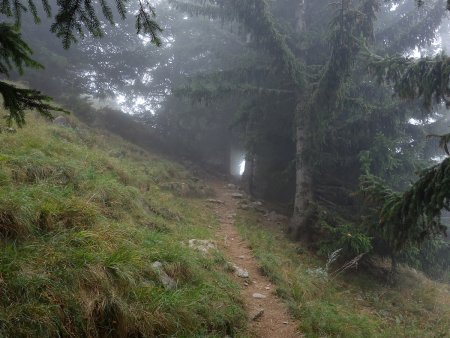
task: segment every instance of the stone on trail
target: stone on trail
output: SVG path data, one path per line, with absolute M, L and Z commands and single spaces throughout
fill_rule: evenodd
M 288 220 L 288 217 L 279 214 L 274 211 L 272 211 L 266 216 L 269 221 L 278 223 L 281 222 Z
M 227 188 L 230 189 L 237 189 L 237 186 L 234 184 L 230 184 L 232 183 L 228 184 L 227 183 Z
M 258 299 L 264 299 L 268 297 L 264 295 L 259 293 L 253 293 L 252 297 Z
M 232 267 L 236 275 L 237 276 L 241 278 L 249 278 L 249 274 L 248 271 L 240 267 L 235 264 L 231 264 Z
M 212 249 L 216 249 L 216 245 L 211 241 L 207 240 L 192 239 L 190 240 L 189 241 L 189 247 L 202 252 L 207 253 Z
M 244 198 L 244 195 L 241 193 L 232 193 L 231 196 L 232 197 L 236 199 L 240 199 Z
M 166 289 L 171 290 L 176 289 L 177 285 L 176 281 L 171 278 L 171 277 L 167 275 L 163 268 L 163 264 L 161 262 L 157 261 L 152 264 L 152 268 L 158 273 L 160 281 Z
M 214 204 L 224 204 L 224 201 L 216 199 L 207 199 L 206 202 Z
M 264 314 L 264 309 L 260 308 L 262 309 L 258 309 L 252 312 L 250 316 L 251 320 L 256 321 L 260 319 L 261 319 L 261 318 Z

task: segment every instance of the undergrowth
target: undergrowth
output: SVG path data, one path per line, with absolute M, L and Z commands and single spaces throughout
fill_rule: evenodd
M 0 337 L 220 337 L 239 334 L 244 328 L 246 319 L 236 286 L 226 275 L 224 259 L 219 252 L 206 256 L 187 247 L 186 242 L 192 238 L 209 239 L 218 223 L 200 199 L 188 198 L 184 195 L 203 196 L 209 192 L 207 187 L 179 166 L 102 132 L 92 132 L 75 121 L 68 127 L 55 126 L 36 117 L 30 116 L 26 127 L 14 133 L 1 133 L 0 172 Z M 156 261 L 162 262 L 165 270 L 178 284 L 175 290 L 165 289 L 151 264 Z M 177 197 L 178 192 L 167 188 L 173 186 L 173 182 L 190 188 L 183 190 L 183 198 Z
M 262 215 L 247 211 L 240 211 L 237 217 L 236 223 L 242 236 L 250 243 L 254 254 L 261 265 L 262 272 L 269 277 L 277 287 L 276 293 L 284 299 L 294 317 L 298 319 L 300 324 L 299 330 L 309 337 L 450 337 L 450 285 L 433 282 L 414 270 L 405 268 L 400 269 L 399 280 L 397 286 L 388 286 L 361 271 L 354 273 L 349 272 L 338 277 L 331 278 L 324 269 L 325 263 L 297 243 L 290 242 L 282 230 L 273 226 L 268 226 Z M 329 267 L 332 271 L 339 268 L 338 265 Z M 325 273 L 315 273 L 321 270 Z

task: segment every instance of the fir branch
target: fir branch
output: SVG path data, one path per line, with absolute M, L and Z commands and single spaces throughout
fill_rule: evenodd
M 161 46 L 161 41 L 158 35 L 158 33 L 162 32 L 162 29 L 152 18 L 156 16 L 154 9 L 149 3 L 148 1 L 144 0 L 139 0 L 139 8 L 138 13 L 136 16 L 136 24 L 137 34 L 142 32 L 151 36 L 151 42 L 157 46 Z
M 427 138 L 438 138 L 439 140 L 439 147 L 443 149 L 444 150 L 446 154 L 450 156 L 448 145 L 450 142 L 450 132 L 449 134 L 439 135 L 435 135 L 433 134 L 427 135 Z
M 286 42 L 286 38 L 280 33 L 269 9 L 266 0 L 248 0 L 244 1 L 236 0 L 194 0 L 190 1 L 170 0 L 178 9 L 186 11 L 193 15 L 201 15 L 209 17 L 213 19 L 218 18 L 229 21 L 237 21 L 245 25 L 254 38 L 257 45 L 264 50 L 269 52 L 276 61 L 280 68 L 286 71 L 293 83 L 300 87 L 305 86 L 304 69 L 304 65 L 298 61 L 294 54 Z
M 104 34 L 100 19 L 95 10 L 95 0 L 56 0 L 56 7 L 59 9 L 51 26 L 51 30 L 57 37 L 61 39 L 64 47 L 68 48 L 88 33 L 95 37 L 102 37 Z M 136 16 L 136 26 L 138 33 L 142 33 L 150 35 L 152 43 L 158 46 L 162 43 L 159 36 L 162 31 L 161 27 L 154 21 L 155 12 L 147 0 L 140 0 L 138 12 Z M 36 24 L 40 21 L 36 6 L 36 0 L 0 0 L 0 14 L 14 18 L 16 26 L 20 26 L 22 18 L 24 12 L 30 11 Z M 100 0 L 99 2 L 103 17 L 111 24 L 114 24 L 113 12 L 107 0 Z M 115 0 L 115 5 L 121 19 L 125 19 L 127 11 L 126 6 L 130 0 Z M 51 15 L 51 7 L 48 0 L 41 0 L 45 13 L 49 18 Z
M 36 24 L 40 23 L 40 17 L 38 15 L 36 6 L 33 0 L 28 0 L 28 7 L 30 10 L 32 14 L 34 21 Z
M 372 175 L 367 173 L 361 177 L 361 189 L 367 198 L 380 203 L 379 213 L 380 225 L 379 232 L 394 250 L 399 251 L 410 245 L 419 245 L 427 239 L 443 234 L 447 228 L 440 223 L 441 211 L 450 209 L 450 157 L 441 163 L 421 172 L 420 177 L 408 190 L 403 193 L 395 192 L 390 189 L 379 179 Z
M 291 90 L 287 90 L 268 88 L 246 84 L 240 84 L 238 85 L 230 83 L 222 83 L 218 84 L 202 83 L 197 83 L 193 85 L 185 85 L 174 90 L 174 94 L 177 96 L 187 97 L 191 98 L 193 102 L 209 102 L 215 99 L 232 95 L 241 95 L 245 96 L 254 95 L 273 95 L 277 96 L 284 95 L 291 95 L 295 92 Z
M 112 26 L 114 24 L 114 20 L 112 10 L 110 6 L 108 5 L 106 0 L 100 0 L 100 3 L 103 15 Z
M 431 44 L 435 37 L 435 33 L 441 24 L 447 12 L 443 10 L 444 1 L 440 0 L 435 2 L 432 6 L 427 6 L 419 10 L 415 9 L 410 12 L 405 14 L 392 25 L 384 29 L 377 34 L 377 40 L 383 42 L 383 48 L 385 52 L 396 52 L 414 48 L 417 46 L 425 46 Z
M 20 88 L 2 81 L 0 81 L 0 93 L 3 98 L 3 106 L 5 110 L 9 111 L 9 114 L 5 117 L 9 125 L 14 122 L 21 128 L 25 123 L 25 114 L 27 110 L 36 110 L 43 116 L 50 119 L 53 118 L 52 112 L 60 112 L 69 113 L 68 111 L 50 104 L 52 100 L 51 98 L 42 94 L 38 90 Z
M 369 62 L 369 70 L 377 79 L 380 83 L 385 82 L 392 85 L 395 93 L 399 98 L 411 100 L 421 98 L 426 109 L 430 109 L 432 105 L 444 101 L 449 108 L 450 106 L 450 58 L 443 53 L 432 58 L 428 57 L 422 58 L 417 60 L 412 58 L 400 56 L 395 56 L 383 58 L 367 51 Z
M 15 68 L 22 74 L 24 70 L 24 67 L 39 68 L 43 68 L 43 66 L 31 58 L 32 51 L 31 49 L 22 38 L 17 27 L 2 23 L 0 25 L 0 73 L 9 76 L 9 71 Z
M 42 4 L 44 11 L 48 18 L 50 18 L 52 13 L 51 7 L 48 1 L 49 0 L 41 0 L 42 2 Z
M 326 122 L 343 103 L 345 98 L 343 93 L 344 86 L 350 75 L 351 68 L 354 63 L 359 52 L 364 46 L 365 39 L 372 37 L 373 33 L 373 22 L 375 19 L 375 13 L 378 6 L 377 2 L 373 0 L 367 0 L 362 4 L 361 9 L 355 8 L 351 8 L 349 1 L 343 0 L 339 9 L 330 24 L 331 33 L 329 41 L 332 46 L 331 55 L 323 70 L 320 80 L 306 105 L 299 109 L 298 114 L 306 114 L 314 127 L 314 134 L 308 136 L 312 145 L 321 145 L 325 132 Z

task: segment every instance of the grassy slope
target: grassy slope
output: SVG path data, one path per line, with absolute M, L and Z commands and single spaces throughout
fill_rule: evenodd
M 70 128 L 56 127 L 30 115 L 28 126 L 14 134 L 0 134 L 0 295 L 0 337 L 46 337 L 50 336 L 81 337 L 143 337 L 162 336 L 191 337 L 222 336 L 240 330 L 245 324 L 245 317 L 236 286 L 227 278 L 224 259 L 219 253 L 206 257 L 190 249 L 182 243 L 191 238 L 210 238 L 217 224 L 211 213 L 206 210 L 200 199 L 175 196 L 172 182 L 184 182 L 177 191 L 186 194 L 208 192 L 199 183 L 195 183 L 182 168 L 113 137 L 93 133 L 82 127 Z M 166 272 L 179 282 L 177 290 L 165 290 L 150 265 L 156 260 L 164 262 Z
M 263 272 L 269 276 L 277 286 L 277 292 L 288 304 L 292 313 L 300 322 L 300 329 L 308 337 L 421 337 L 450 337 L 450 286 L 432 282 L 418 273 L 405 269 L 401 273 L 399 285 L 392 287 L 385 286 L 362 273 L 353 274 L 328 280 L 313 270 L 326 265 L 298 245 L 288 241 L 280 229 L 268 228 L 260 216 L 250 212 L 240 211 L 236 223 L 243 237 L 250 242 L 256 258 L 260 261 Z

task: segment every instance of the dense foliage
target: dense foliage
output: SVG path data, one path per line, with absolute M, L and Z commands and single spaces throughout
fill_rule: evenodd
M 431 242 L 442 243 L 439 234 L 445 229 L 439 221 L 440 209 L 447 201 L 437 190 L 426 197 L 422 193 L 434 180 L 430 171 L 425 182 L 416 173 L 432 165 L 431 157 L 440 156 L 435 139 L 426 138 L 427 134 L 443 135 L 441 143 L 446 147 L 448 130 L 436 127 L 443 118 L 439 103 L 448 101 L 448 57 L 440 51 L 435 39 L 446 32 L 444 1 L 426 1 L 418 5 L 413 1 L 341 1 L 330 6 L 328 1 L 276 1 L 255 0 L 244 2 L 219 0 L 203 1 L 172 0 L 155 4 L 164 32 L 162 49 L 149 49 L 152 39 L 135 34 L 135 20 L 129 16 L 117 26 L 102 25 L 101 34 L 91 33 L 68 53 L 50 43 L 47 28 L 55 24 L 42 18 L 43 25 L 37 28 L 29 21 L 21 27 L 30 39 L 38 61 L 51 60 L 53 67 L 47 71 L 52 80 L 45 83 L 46 90 L 78 112 L 90 110 L 77 98 L 81 93 L 97 99 L 120 97 L 119 108 L 134 115 L 135 120 L 146 125 L 151 135 L 143 133 L 152 143 L 157 137 L 160 147 L 180 157 L 204 163 L 225 173 L 233 163 L 229 152 L 245 152 L 247 162 L 242 184 L 253 196 L 281 204 L 293 215 L 290 229 L 293 236 L 325 251 L 345 245 L 349 257 L 362 251 L 411 257 L 406 251 L 429 247 Z M 28 72 L 25 77 L 33 85 L 43 85 L 38 72 Z M 365 198 L 373 191 L 372 199 L 365 201 L 359 193 L 361 174 Z M 418 59 L 411 56 L 415 49 L 430 56 Z M 128 12 L 139 13 L 139 5 L 129 3 Z M 118 131 L 122 120 L 117 119 L 110 127 Z M 85 118 L 96 120 L 103 114 L 94 113 Z M 136 135 L 121 134 L 136 140 Z M 138 144 L 147 144 L 143 138 Z M 410 182 L 419 179 L 416 186 Z M 103 10 L 101 4 L 94 9 Z M 103 39 L 93 40 L 102 34 Z
M 334 247 L 346 240 L 349 253 L 360 254 L 360 249 L 392 255 L 406 248 L 416 247 L 441 235 L 445 228 L 439 221 L 440 212 L 447 204 L 446 196 L 438 191 L 430 192 L 430 187 L 439 186 L 436 180 L 436 169 L 430 169 L 409 189 L 409 181 L 415 177 L 415 171 L 426 166 L 434 152 L 422 125 L 409 123 L 410 119 L 423 121 L 435 115 L 434 104 L 448 100 L 448 84 L 447 57 L 443 54 L 417 60 L 404 55 L 417 48 L 425 48 L 433 42 L 444 14 L 442 1 L 420 3 L 417 9 L 415 2 L 399 2 L 379 4 L 375 1 L 343 1 L 331 8 L 324 2 L 283 2 L 279 4 L 261 1 L 244 4 L 231 1 L 172 1 L 181 11 L 237 23 L 241 26 L 249 46 L 255 48 L 260 58 L 259 62 L 246 67 L 195 78 L 196 85 L 184 87 L 182 95 L 208 101 L 231 94 L 242 93 L 243 116 L 237 121 L 241 135 L 246 139 L 247 169 L 244 175 L 248 189 L 256 196 L 270 198 L 280 185 L 270 176 L 275 160 L 291 181 L 296 176 L 296 195 L 288 192 L 283 201 L 290 200 L 293 206 L 292 233 L 298 238 L 307 239 L 310 244 L 334 242 Z M 359 176 L 365 174 L 363 189 L 373 197 L 371 206 L 361 207 L 362 202 L 355 193 L 359 188 Z M 373 207 L 381 210 L 381 227 L 374 217 L 371 226 L 366 224 Z M 291 139 L 291 147 L 286 142 L 275 148 L 272 140 Z M 294 128 L 283 128 L 284 120 L 294 124 Z M 356 236 L 346 237 L 348 224 Z M 442 184 L 444 168 L 438 165 L 441 174 L 437 180 Z M 266 115 L 273 116 L 272 123 L 267 123 Z M 426 111 L 417 103 L 420 98 Z M 284 152 L 285 157 L 273 156 Z M 255 87 L 255 74 L 259 76 Z M 277 134 L 283 129 L 283 136 Z

